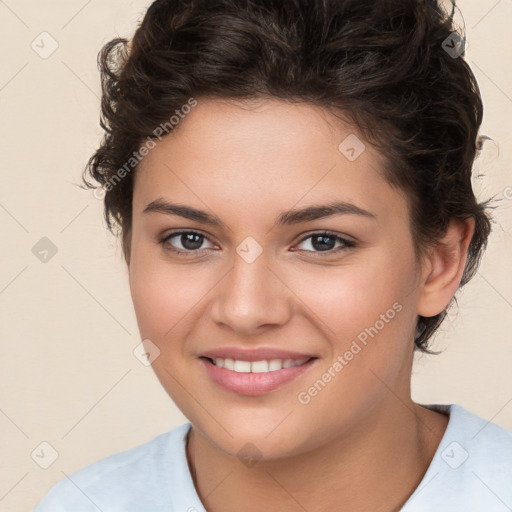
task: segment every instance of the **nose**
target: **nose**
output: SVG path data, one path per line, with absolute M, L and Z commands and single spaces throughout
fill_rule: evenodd
M 269 264 L 268 260 L 263 254 L 250 264 L 236 253 L 232 268 L 217 286 L 211 309 L 211 315 L 214 322 L 218 325 L 227 328 L 240 335 L 248 336 L 260 333 L 266 328 L 282 326 L 288 322 L 291 314 L 293 293 L 286 285 L 278 274 Z

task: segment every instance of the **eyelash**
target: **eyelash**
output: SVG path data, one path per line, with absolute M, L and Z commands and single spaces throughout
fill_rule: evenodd
M 298 243 L 299 244 L 310 238 L 324 236 L 335 239 L 343 244 L 343 246 L 331 250 L 321 251 L 299 250 L 300 251 L 304 251 L 310 253 L 322 255 L 322 254 L 331 255 L 336 254 L 342 251 L 356 247 L 357 245 L 354 241 L 349 240 L 329 231 L 321 231 L 319 232 L 311 233 L 301 239 Z M 181 230 L 169 233 L 159 239 L 159 243 L 167 250 L 177 254 L 188 256 L 202 251 L 200 249 L 194 250 L 185 250 L 177 249 L 169 245 L 171 247 L 165 247 L 169 240 L 180 235 L 191 234 L 195 234 L 211 242 L 206 235 L 194 230 Z

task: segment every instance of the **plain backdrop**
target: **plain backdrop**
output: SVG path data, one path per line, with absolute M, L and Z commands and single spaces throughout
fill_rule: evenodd
M 95 56 L 103 44 L 117 35 L 130 37 L 149 2 L 144 0 L 9 0 L 0 2 L 0 137 L 1 151 L 0 224 L 1 228 L 0 319 L 0 511 L 10 512 L 30 511 L 57 480 L 107 455 L 136 446 L 187 421 L 160 386 L 151 368 L 143 365 L 132 352 L 140 342 L 128 286 L 127 273 L 118 242 L 106 230 L 102 216 L 102 202 L 78 187 L 83 167 L 100 140 L 99 115 L 99 77 Z M 467 58 L 477 77 L 485 103 L 485 117 L 481 132 L 492 138 L 474 168 L 483 175 L 474 182 L 480 200 L 495 195 L 499 200 L 489 246 L 476 277 L 459 295 L 459 308 L 452 310 L 433 347 L 444 352 L 440 356 L 418 356 L 413 373 L 413 398 L 420 403 L 458 403 L 475 413 L 512 431 L 512 268 L 512 186 L 511 161 L 512 73 L 511 0 L 462 0 L 459 4 L 466 24 L 468 43 Z

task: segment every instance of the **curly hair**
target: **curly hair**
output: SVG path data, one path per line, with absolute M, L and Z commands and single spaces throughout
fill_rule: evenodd
M 385 157 L 384 173 L 389 184 L 407 193 L 412 233 L 417 257 L 444 234 L 451 218 L 476 221 L 460 288 L 476 273 L 492 227 L 486 203 L 476 201 L 471 182 L 473 164 L 479 145 L 478 131 L 483 117 L 483 106 L 477 82 L 464 57 L 464 36 L 455 28 L 455 0 L 451 1 L 451 13 L 436 0 L 158 0 L 151 4 L 131 41 L 118 37 L 105 45 L 97 58 L 102 77 L 101 124 L 105 137 L 88 162 L 83 179 L 88 188 L 98 188 L 86 179 L 87 173 L 99 183 L 104 197 L 104 215 L 109 230 L 120 229 L 125 259 L 129 263 L 133 184 L 141 146 L 161 137 L 155 127 L 168 125 L 169 117 L 193 98 L 210 97 L 241 99 L 269 97 L 318 105 L 352 124 Z M 415 350 L 431 353 L 427 343 L 444 319 L 453 299 L 444 311 L 433 317 L 418 316 Z M 462 46 L 459 54 L 448 50 Z

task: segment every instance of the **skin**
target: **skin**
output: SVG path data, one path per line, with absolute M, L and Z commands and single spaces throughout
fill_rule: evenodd
M 416 315 L 432 316 L 445 309 L 461 279 L 474 224 L 452 221 L 444 238 L 418 264 L 413 246 L 407 197 L 382 178 L 383 157 L 366 142 L 366 150 L 354 161 L 349 161 L 337 147 L 354 129 L 317 106 L 272 99 L 248 102 L 202 98 L 176 129 L 149 152 L 137 170 L 133 198 L 133 227 L 128 239 L 130 288 L 141 336 L 150 339 L 161 352 L 152 364 L 159 381 L 193 426 L 187 442 L 187 456 L 196 489 L 208 512 L 261 511 L 397 511 L 420 484 L 445 430 L 449 418 L 413 403 L 410 390 Z M 267 394 L 255 397 L 236 394 L 213 384 L 198 359 L 201 352 L 218 346 L 277 347 L 317 355 L 315 365 L 296 379 Z M 403 307 L 307 405 L 297 401 L 298 393 L 309 389 L 361 333 L 397 302 Z M 375 218 L 351 214 L 337 215 L 289 226 L 275 225 L 281 211 L 325 203 L 340 199 L 371 212 Z M 218 216 L 226 225 L 224 229 L 160 212 L 144 213 L 145 206 L 158 198 L 194 207 Z M 187 250 L 180 235 L 161 245 L 160 237 L 178 229 L 192 229 L 205 236 L 188 255 L 174 254 L 169 248 Z M 317 238 L 304 237 L 326 229 L 357 243 L 350 249 L 339 242 L 322 251 Z M 250 235 L 264 252 L 249 264 L 235 250 Z M 245 465 L 238 452 L 250 441 L 261 457 L 255 465 Z

